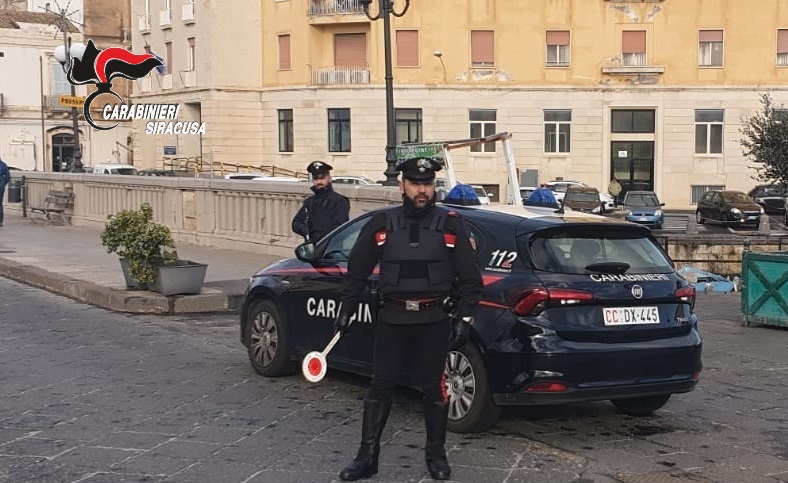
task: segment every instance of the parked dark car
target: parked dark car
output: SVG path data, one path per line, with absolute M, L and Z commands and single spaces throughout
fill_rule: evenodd
M 705 193 L 698 202 L 696 210 L 696 221 L 701 224 L 708 220 L 718 221 L 729 225 L 753 225 L 757 226 L 760 222 L 760 217 L 764 209 L 745 193 L 737 191 L 726 191 L 712 190 Z
M 788 195 L 788 188 L 778 185 L 759 185 L 748 192 L 748 195 L 758 204 L 763 208 L 765 213 L 771 215 L 786 215 L 786 210 L 784 204 L 784 197 Z
M 599 191 L 595 187 L 579 186 L 569 186 L 563 199 L 564 206 L 575 210 L 590 213 L 599 214 L 604 211 L 603 205 L 600 199 Z
M 502 405 L 546 405 L 610 399 L 621 412 L 636 416 L 647 415 L 664 406 L 672 394 L 692 391 L 701 371 L 701 339 L 694 310 L 695 288 L 675 272 L 673 264 L 648 228 L 619 220 L 575 214 L 532 212 L 527 207 L 503 205 L 450 206 L 465 217 L 476 249 L 476 259 L 484 280 L 483 298 L 477 307 L 469 343 L 449 354 L 446 365 L 447 392 L 450 398 L 449 429 L 455 432 L 480 432 L 495 424 Z M 360 231 L 375 212 L 366 213 L 344 224 L 316 243 L 305 243 L 296 248 L 297 258 L 284 259 L 258 271 L 251 279 L 240 314 L 240 337 L 254 371 L 269 377 L 295 374 L 306 353 L 324 348 L 333 335 L 332 325 L 339 310 L 341 286 L 350 253 Z M 364 299 L 357 305 L 350 331 L 327 356 L 329 368 L 370 376 L 377 297 L 375 271 Z M 419 375 L 410 369 L 403 372 L 403 384 L 415 387 Z
M 628 221 L 649 226 L 658 229 L 663 228 L 664 217 L 662 208 L 665 204 L 660 202 L 655 192 L 651 191 L 628 191 L 624 197 L 622 204 L 625 211 L 625 219 Z

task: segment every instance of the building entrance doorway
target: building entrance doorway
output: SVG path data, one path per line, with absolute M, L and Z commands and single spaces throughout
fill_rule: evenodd
M 52 172 L 63 172 L 70 171 L 74 155 L 74 136 L 69 134 L 58 134 L 52 136 Z
M 611 145 L 611 163 L 612 171 L 611 175 L 618 179 L 622 186 L 621 198 L 627 191 L 638 190 L 654 191 L 654 141 L 613 141 Z

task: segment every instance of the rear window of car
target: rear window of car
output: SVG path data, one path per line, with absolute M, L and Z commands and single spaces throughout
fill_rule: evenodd
M 749 196 L 743 193 L 735 192 L 723 192 L 722 195 L 724 201 L 730 203 L 745 203 L 752 202 Z
M 595 191 L 569 189 L 565 196 L 565 200 L 568 201 L 593 202 L 598 201 L 600 195 Z
M 114 168 L 109 171 L 113 174 L 126 175 L 136 175 L 138 171 L 134 168 Z
M 649 194 L 633 194 L 631 193 L 626 195 L 625 204 L 627 205 L 637 207 L 651 207 L 658 206 L 659 202 L 655 195 Z
M 575 274 L 596 273 L 610 268 L 600 264 L 611 263 L 628 265 L 624 274 L 667 273 L 673 272 L 673 263 L 654 240 L 641 231 L 609 228 L 602 230 L 599 226 L 589 227 L 580 229 L 547 230 L 533 234 L 528 240 L 524 236 L 517 247 L 521 250 L 529 250 L 528 256 L 537 270 L 560 273 Z

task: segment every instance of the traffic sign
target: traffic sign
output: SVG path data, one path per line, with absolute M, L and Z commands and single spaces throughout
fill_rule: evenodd
M 65 107 L 70 107 L 83 108 L 85 103 L 86 99 L 85 97 L 78 96 L 62 95 L 58 95 L 58 104 Z

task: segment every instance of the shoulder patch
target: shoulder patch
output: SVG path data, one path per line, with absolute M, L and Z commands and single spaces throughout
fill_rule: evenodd
M 386 231 L 384 230 L 378 230 L 375 234 L 374 236 L 376 245 L 381 246 L 385 244 L 386 238 Z

